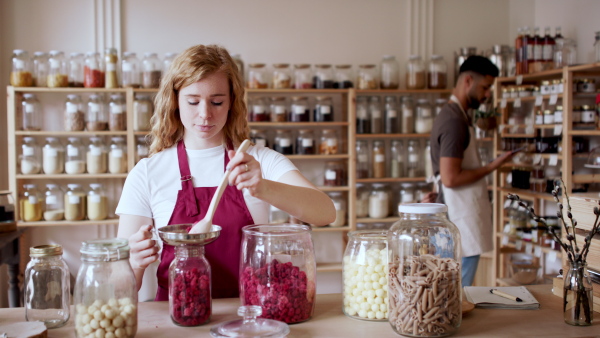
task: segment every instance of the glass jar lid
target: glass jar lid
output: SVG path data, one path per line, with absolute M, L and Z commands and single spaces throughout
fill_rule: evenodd
M 83 258 L 90 260 L 110 262 L 108 261 L 115 261 L 129 258 L 129 252 L 130 248 L 126 239 L 118 238 L 114 238 L 110 239 L 100 239 L 84 241 L 80 250 Z
M 433 203 L 409 203 L 407 204 L 403 204 L 398 207 L 398 211 L 401 213 L 420 214 L 426 214 L 447 213 L 447 207 L 445 204 Z
M 276 63 L 278 64 L 273 64 L 273 67 L 276 68 L 280 69 L 283 68 L 288 68 L 289 66 L 289 64 L 287 63 Z
M 238 315 L 243 317 L 243 319 L 233 320 L 216 325 L 211 328 L 211 335 L 214 337 L 283 337 L 290 333 L 289 327 L 286 323 L 270 319 L 256 318 L 262 314 L 262 307 L 255 305 L 250 306 L 240 306 L 238 309 Z
M 298 69 L 303 69 L 310 68 L 310 64 L 295 64 L 294 67 Z
M 267 237 L 280 236 L 284 237 L 292 235 L 312 231 L 310 226 L 294 224 L 281 224 L 277 225 L 265 224 L 258 224 L 256 225 L 249 225 L 242 228 L 243 232 L 249 235 L 258 236 L 263 236 Z
M 38 246 L 35 246 L 30 248 L 30 257 L 42 257 L 53 256 L 62 255 L 63 251 L 62 246 L 60 245 L 42 245 Z

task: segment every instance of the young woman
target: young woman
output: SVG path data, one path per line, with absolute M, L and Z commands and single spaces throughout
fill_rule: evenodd
M 267 148 L 251 146 L 246 153 L 235 154 L 235 148 L 249 137 L 246 106 L 243 100 L 244 88 L 235 63 L 224 48 L 213 45 L 197 45 L 186 50 L 176 58 L 161 83 L 155 102 L 155 112 L 152 123 L 150 158 L 141 160 L 128 175 L 116 212 L 120 216 L 118 236 L 129 239 L 131 251 L 130 261 L 140 289 L 145 270 L 161 256 L 157 271 L 158 285 L 155 300 L 168 300 L 168 268 L 174 256 L 172 246 L 164 245 L 161 251 L 152 235 L 155 229 L 171 224 L 193 223 L 202 219 L 225 170 L 230 170 L 229 183 L 217 208 L 213 222 L 223 227 L 218 240 L 206 247 L 206 255 L 212 267 L 212 293 L 215 298 L 238 297 L 239 264 L 242 227 L 251 224 L 267 223 L 270 204 L 305 222 L 317 225 L 324 225 L 335 221 L 335 209 L 329 197 L 308 181 L 286 157 Z

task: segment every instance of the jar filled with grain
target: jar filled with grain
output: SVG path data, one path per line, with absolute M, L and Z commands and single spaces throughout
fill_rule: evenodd
M 123 54 L 123 58 L 121 62 L 121 73 L 122 87 L 141 88 L 141 68 L 139 60 L 134 52 L 126 52 Z
M 91 131 L 101 131 L 108 130 L 108 119 L 107 108 L 102 95 L 93 94 L 89 96 L 87 104 L 86 126 L 86 130 Z
M 85 115 L 83 111 L 82 102 L 80 96 L 76 94 L 69 94 L 65 103 L 65 108 L 64 123 L 65 131 L 83 131 L 85 127 Z
M 42 220 L 43 214 L 44 204 L 43 195 L 37 190 L 37 185 L 33 184 L 25 184 L 23 186 L 24 190 L 21 198 L 19 203 L 20 219 L 25 222 L 33 222 Z
M 146 158 L 148 157 L 149 153 L 149 146 L 145 136 L 138 136 L 136 140 L 136 152 L 135 163 L 137 164 L 141 159 Z
M 382 178 L 386 177 L 386 154 L 385 145 L 383 141 L 378 140 L 373 142 L 373 148 L 372 153 L 373 157 L 372 161 L 373 165 L 372 171 L 373 175 L 373 178 Z
M 50 51 L 49 62 L 50 67 L 47 79 L 47 86 L 51 88 L 62 87 L 68 87 L 69 83 L 68 74 L 68 63 L 65 57 L 63 52 L 54 50 Z
M 269 88 L 269 77 L 265 63 L 255 63 L 253 64 L 249 64 L 248 76 L 247 83 L 247 88 L 254 89 L 265 89 Z
M 65 172 L 68 174 L 80 174 L 84 173 L 86 169 L 85 148 L 81 142 L 80 138 L 76 137 L 69 137 L 66 149 Z
M 90 143 L 87 150 L 86 157 L 86 162 L 87 172 L 91 174 L 95 174 L 106 173 L 108 170 L 108 152 L 106 147 L 100 137 L 90 137 Z
M 288 110 L 288 106 L 286 102 L 286 97 L 274 97 L 271 99 L 270 110 L 270 120 L 273 122 L 287 122 L 289 113 Z
M 357 89 L 379 89 L 379 83 L 376 65 L 372 64 L 362 64 L 364 65 L 359 65 L 357 77 Z
M 109 122 L 109 130 L 114 131 L 125 131 L 127 128 L 126 121 L 127 123 L 126 110 L 126 106 L 124 97 L 120 94 L 113 94 L 110 96 L 109 107 L 109 114 L 108 118 Z
M 12 67 L 10 75 L 10 84 L 15 87 L 29 87 L 33 85 L 33 79 L 31 71 L 31 61 L 28 52 L 24 50 L 14 50 L 11 59 L 12 63 Z
M 379 96 L 371 96 L 369 99 L 369 103 L 368 107 L 371 119 L 371 133 L 375 134 L 379 134 L 383 133 L 384 129 L 384 117 L 382 111 L 381 102 Z
M 44 193 L 45 203 L 45 211 L 43 212 L 43 216 L 44 220 L 49 221 L 55 221 L 64 219 L 64 194 L 57 184 L 46 184 L 46 189 Z
M 347 204 L 345 199 L 341 192 L 329 192 L 328 194 L 333 202 L 336 212 L 336 218 L 333 222 L 328 225 L 334 227 L 339 227 L 343 226 L 347 224 L 346 219 L 347 208 L 346 205 Z
M 64 147 L 60 143 L 56 137 L 47 137 L 46 142 L 42 149 L 43 159 L 43 172 L 46 174 L 58 174 L 63 173 L 65 164 L 65 156 Z
M 103 59 L 100 53 L 94 52 L 88 52 L 85 57 L 84 74 L 84 87 L 89 88 L 101 88 L 105 87 L 105 77 L 104 64 Z
M 104 59 L 106 69 L 105 74 L 105 88 L 115 88 L 119 87 L 118 78 L 117 79 L 118 56 L 116 48 L 105 48 Z
M 105 192 L 103 188 L 102 184 L 95 183 L 90 185 L 90 189 L 87 196 L 87 216 L 89 220 L 103 220 L 108 218 L 108 200 Z
M 111 140 L 110 149 L 108 159 L 108 169 L 110 173 L 114 174 L 123 173 L 127 173 L 127 151 L 125 141 L 123 137 L 112 137 Z
M 153 114 L 153 105 L 149 95 L 136 95 L 133 106 L 133 127 L 134 131 L 150 131 L 151 127 L 151 118 Z
M 42 154 L 41 150 L 34 137 L 23 137 L 23 143 L 21 147 L 21 154 L 19 158 L 20 162 L 20 170 L 21 174 L 25 175 L 36 174 L 40 173 L 42 166 Z
M 49 54 L 45 52 L 35 52 L 33 56 L 33 65 L 32 63 L 33 71 L 33 85 L 37 87 L 47 87 L 47 77 L 49 68 L 48 63 Z
M 84 220 L 86 216 L 86 195 L 82 188 L 80 184 L 67 184 L 68 189 L 64 197 L 65 215 L 65 219 L 68 221 L 77 221 Z
M 68 79 L 69 87 L 84 87 L 84 80 L 85 74 L 84 70 L 85 62 L 85 57 L 83 53 L 74 52 L 70 54 L 68 64 Z
M 313 73 L 310 64 L 294 64 L 294 89 L 309 89 L 313 88 Z
M 146 52 L 142 61 L 142 88 L 157 88 L 159 87 L 162 74 L 162 65 L 157 53 Z
M 277 64 L 273 64 L 272 85 L 272 89 L 288 89 L 292 87 L 292 73 L 289 64 L 285 63 L 279 63 Z
M 42 111 L 41 106 L 37 98 L 34 94 L 27 93 L 23 95 L 23 99 L 21 103 L 22 111 L 22 118 L 23 130 L 28 131 L 37 131 L 41 130 L 42 126 Z
M 425 89 L 427 84 L 426 79 L 425 67 L 422 59 L 420 55 L 411 55 L 407 64 L 406 69 L 406 83 L 407 89 L 411 90 L 418 89 Z

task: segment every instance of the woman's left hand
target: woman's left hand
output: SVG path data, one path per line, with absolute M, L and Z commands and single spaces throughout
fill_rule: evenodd
M 235 150 L 229 150 L 227 155 L 231 158 L 227 168 L 232 171 L 229 176 L 229 185 L 235 185 L 239 191 L 245 188 L 249 191 L 252 196 L 256 196 L 258 193 L 261 186 L 261 182 L 263 181 L 260 163 L 252 156 L 246 153 L 240 153 L 236 155 Z

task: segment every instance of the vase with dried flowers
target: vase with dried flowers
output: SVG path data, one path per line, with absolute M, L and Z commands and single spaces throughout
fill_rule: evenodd
M 587 270 L 587 263 L 586 259 L 592 239 L 599 231 L 600 225 L 599 221 L 600 215 L 600 210 L 598 206 L 594 207 L 593 212 L 596 217 L 592 228 L 586 236 L 583 243 L 577 243 L 576 233 L 577 221 L 572 214 L 568 195 L 564 188 L 562 190 L 566 203 L 566 213 L 565 206 L 559 201 L 559 193 L 564 185 L 562 179 L 557 181 L 552 192 L 553 197 L 559 208 L 557 215 L 561 222 L 565 233 L 565 241 L 549 226 L 549 230 L 555 240 L 562 248 L 566 253 L 569 266 L 567 272 L 563 273 L 564 279 L 563 309 L 565 322 L 572 325 L 583 326 L 588 326 L 592 324 L 593 316 L 593 299 L 591 279 Z M 533 208 L 521 201 L 518 195 L 514 194 L 508 194 L 509 199 L 518 201 L 520 206 L 525 207 L 535 221 L 546 224 L 546 220 L 538 216 Z

